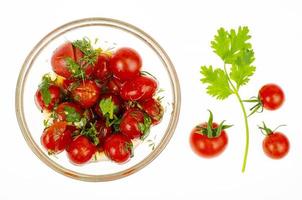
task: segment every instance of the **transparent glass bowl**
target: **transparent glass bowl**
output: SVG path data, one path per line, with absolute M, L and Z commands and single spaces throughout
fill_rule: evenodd
M 86 181 L 108 181 L 118 179 L 134 173 L 143 168 L 156 158 L 166 146 L 173 134 L 176 127 L 179 116 L 180 108 L 180 90 L 178 78 L 172 63 L 168 56 L 158 43 L 147 34 L 133 25 L 117 20 L 105 18 L 87 18 L 68 23 L 54 30 L 48 34 L 34 47 L 25 60 L 20 73 L 16 88 L 16 114 L 20 128 L 27 143 L 36 156 L 52 169 L 66 176 L 76 179 Z M 159 95 L 164 96 L 163 101 L 165 108 L 165 113 L 162 122 L 158 125 L 151 128 L 151 132 L 147 139 L 137 146 L 134 151 L 134 156 L 129 162 L 120 165 L 110 161 L 103 161 L 91 163 L 80 166 L 76 166 L 70 163 L 65 152 L 63 152 L 55 156 L 49 156 L 40 143 L 40 138 L 43 131 L 43 116 L 34 103 L 34 95 L 43 74 L 51 71 L 50 58 L 54 50 L 61 44 L 68 40 L 72 41 L 86 37 L 91 39 L 98 38 L 102 48 L 116 48 L 126 46 L 136 49 L 142 57 L 143 61 L 143 69 L 156 76 L 159 82 L 159 87 L 165 90 Z

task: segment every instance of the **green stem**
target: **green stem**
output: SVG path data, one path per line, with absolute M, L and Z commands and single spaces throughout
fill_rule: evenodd
M 227 72 L 226 65 L 224 62 L 224 70 L 225 72 L 232 89 L 238 100 L 244 116 L 245 127 L 246 135 L 246 140 L 244 156 L 242 167 L 242 172 L 244 172 L 246 168 L 247 159 L 248 155 L 249 145 L 249 131 L 248 118 L 247 113 L 242 100 L 239 94 L 238 90 L 234 85 L 231 80 Z

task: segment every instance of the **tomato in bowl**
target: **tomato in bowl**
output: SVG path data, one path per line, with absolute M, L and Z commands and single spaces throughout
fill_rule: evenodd
M 103 18 L 92 18 L 74 21 L 57 28 L 41 40 L 29 54 L 22 67 L 17 84 L 16 95 L 16 114 L 23 135 L 30 148 L 47 165 L 58 172 L 69 177 L 86 181 L 106 181 L 125 177 L 141 169 L 155 159 L 168 143 L 173 134 L 178 120 L 180 105 L 180 95 L 178 79 L 172 63 L 162 48 L 148 35 L 136 27 L 121 21 Z M 41 142 L 41 135 L 45 129 L 57 123 L 66 124 L 65 129 L 56 133 L 64 133 L 67 145 L 50 151 Z M 117 129 L 121 128 L 114 121 L 121 120 L 128 113 L 136 110 L 142 111 L 144 115 L 143 120 L 136 120 L 137 124 L 133 124 L 134 128 L 138 126 L 141 132 L 139 136 L 130 136 Z M 112 153 L 117 141 L 121 142 L 121 146 L 125 146 L 126 151 L 115 155 L 120 155 L 119 159 L 113 158 Z M 39 98 L 45 105 L 40 104 L 37 97 L 33 104 L 33 98 L 40 87 L 42 76 L 48 78 Z M 81 48 L 84 38 L 94 46 L 95 51 L 88 53 Z M 45 85 L 51 87 L 58 87 L 59 94 L 53 95 L 47 94 L 44 100 L 42 93 L 46 93 Z M 118 60 L 120 55 L 129 56 L 125 59 L 134 59 L 131 63 L 131 70 L 126 73 L 125 70 L 129 64 L 124 60 Z M 78 154 L 81 145 L 85 146 L 85 154 Z M 136 79 L 140 80 L 144 85 L 129 83 Z M 149 134 L 142 133 L 152 127 Z M 161 104 L 155 103 L 157 99 L 162 99 Z M 133 90 L 133 85 L 138 86 L 137 91 Z M 154 148 L 150 148 L 150 143 L 155 144 Z M 141 81 L 141 79 L 151 79 L 151 81 Z M 86 123 L 87 127 L 79 128 Z M 126 48 L 127 52 L 121 53 Z M 44 107 L 51 104 L 49 108 Z M 153 74 L 156 78 L 148 74 Z M 87 155 L 88 159 L 82 155 Z

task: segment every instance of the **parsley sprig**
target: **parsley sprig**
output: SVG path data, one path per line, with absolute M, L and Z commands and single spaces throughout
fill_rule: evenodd
M 85 75 L 85 72 L 78 63 L 71 58 L 69 57 L 68 56 L 65 60 L 66 63 L 69 71 L 71 72 L 73 77 L 76 78 L 80 78 L 84 79 Z
M 50 86 L 52 82 L 51 77 L 50 78 L 49 74 L 45 74 L 42 78 L 42 82 L 38 86 L 41 93 L 41 94 L 43 101 L 47 107 L 51 102 L 51 95 L 49 89 Z
M 84 37 L 84 38 L 80 40 L 76 40 L 73 42 L 73 46 L 77 48 L 83 52 L 84 56 L 83 56 L 80 61 L 85 65 L 84 67 L 83 65 L 84 69 L 86 65 L 94 65 L 96 62 L 99 55 L 102 51 L 100 48 L 94 49 L 92 45 L 91 40 L 88 38 Z
M 150 128 L 152 124 L 152 122 L 151 118 L 147 115 L 145 113 L 144 118 L 144 122 L 142 123 L 138 123 L 138 127 L 140 131 L 142 134 L 141 139 L 144 140 L 148 136 L 150 132 Z
M 104 116 L 110 119 L 113 119 L 114 117 L 114 113 L 117 109 L 117 107 L 112 100 L 112 99 L 110 96 L 109 98 L 105 98 L 100 101 L 99 105 L 103 115 Z
M 246 143 L 243 162 L 242 168 L 242 172 L 245 171 L 248 153 L 249 141 L 249 129 L 246 110 L 243 104 L 242 98 L 239 94 L 239 89 L 245 85 L 249 82 L 250 78 L 254 73 L 256 69 L 252 64 L 255 60 L 254 53 L 251 43 L 249 41 L 251 37 L 249 34 L 249 29 L 245 26 L 243 27 L 239 27 L 237 31 L 233 29 L 227 32 L 224 28 L 220 28 L 215 36 L 213 41 L 211 42 L 211 46 L 214 52 L 222 59 L 224 66 L 223 68 L 218 68 L 214 69 L 211 65 L 209 66 L 201 66 L 200 72 L 202 76 L 201 81 L 202 83 L 207 85 L 206 89 L 208 94 L 214 97 L 219 100 L 223 100 L 234 94 L 237 98 L 240 104 L 243 113 L 245 125 L 246 135 Z M 230 72 L 227 71 L 229 67 Z
M 87 127 L 83 129 L 82 130 L 80 133 L 80 134 L 88 137 L 92 141 L 94 145 L 98 145 L 100 142 L 98 136 L 98 132 L 96 128 L 95 123 L 90 123 L 90 125 L 87 129 Z
M 111 126 L 115 127 L 120 124 L 120 119 L 114 114 L 118 112 L 118 107 L 117 107 L 112 99 L 112 97 L 107 97 L 109 98 L 105 98 L 100 101 L 99 106 L 103 116 L 104 116 L 106 120 L 106 124 L 107 126 Z
M 65 106 L 64 108 L 64 112 L 66 116 L 66 121 L 69 122 L 79 122 L 81 120 L 81 116 L 75 109 L 75 108 L 69 106 Z

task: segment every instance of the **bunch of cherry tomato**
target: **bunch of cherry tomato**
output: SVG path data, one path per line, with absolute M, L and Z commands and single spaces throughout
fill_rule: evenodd
M 143 140 L 147 137 L 151 127 L 159 123 L 163 116 L 164 110 L 159 98 L 156 97 L 158 86 L 157 80 L 153 77 L 141 71 L 142 65 L 142 60 L 140 55 L 134 49 L 128 48 L 122 48 L 118 49 L 114 52 L 106 52 L 101 49 L 94 48 L 89 39 L 83 38 L 84 39 L 64 43 L 55 50 L 51 58 L 51 65 L 55 75 L 48 74 L 44 75 L 35 95 L 35 101 L 40 110 L 48 115 L 44 121 L 45 128 L 41 137 L 42 146 L 47 150 L 49 154 L 57 154 L 66 150 L 69 160 L 75 164 L 83 164 L 89 162 L 97 152 L 104 152 L 109 159 L 118 163 L 123 163 L 129 160 L 133 153 L 133 139 Z
M 219 124 L 213 122 L 213 115 L 210 110 L 210 116 L 208 122 L 203 123 L 197 126 L 191 131 L 190 138 L 190 143 L 193 150 L 199 156 L 207 158 L 211 158 L 221 154 L 225 149 L 228 143 L 228 138 L 225 129 L 226 129 L 232 126 L 228 125 L 224 125 L 224 121 Z M 256 103 L 251 109 L 251 115 L 264 109 L 269 110 L 275 110 L 281 107 L 284 101 L 285 97 L 283 90 L 279 86 L 275 84 L 266 84 L 260 89 L 258 93 L 258 97 L 247 100 L 243 102 Z M 282 133 L 272 129 L 268 128 L 263 121 L 263 126 L 258 127 L 265 136 L 262 145 L 264 153 L 269 157 L 273 159 L 281 159 L 288 153 L 290 145 L 288 138 Z

